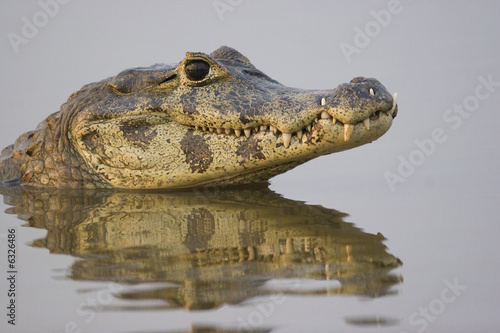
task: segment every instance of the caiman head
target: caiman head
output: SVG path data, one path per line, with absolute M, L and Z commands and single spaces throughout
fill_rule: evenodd
M 57 133 L 49 135 L 52 139 L 41 138 L 30 156 L 38 161 L 23 165 L 23 182 L 49 184 L 57 186 L 110 187 L 135 189 L 154 188 L 176 188 L 210 184 L 232 184 L 261 182 L 318 156 L 345 150 L 371 142 L 383 135 L 390 127 L 397 111 L 396 101 L 380 82 L 374 79 L 358 77 L 331 90 L 305 90 L 286 87 L 266 75 L 253 66 L 247 58 L 229 47 L 222 47 L 211 54 L 190 53 L 176 66 L 163 65 L 125 70 L 112 78 L 85 86 L 71 97 L 58 113 L 48 118 L 46 127 Z M 52 158 L 52 176 L 42 177 L 50 151 L 46 144 L 53 149 L 57 146 L 61 156 L 60 165 L 66 159 L 71 161 L 64 172 L 58 171 L 56 158 Z M 77 177 L 76 183 L 66 180 Z M 80 168 L 81 176 L 74 168 Z M 35 150 L 47 152 L 36 154 Z M 45 166 L 40 166 L 40 158 Z

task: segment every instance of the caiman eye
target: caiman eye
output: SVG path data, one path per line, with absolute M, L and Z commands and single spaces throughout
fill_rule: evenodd
M 204 79 L 210 72 L 210 66 L 207 62 L 200 60 L 194 60 L 185 65 L 185 73 L 188 79 L 194 81 L 200 81 Z

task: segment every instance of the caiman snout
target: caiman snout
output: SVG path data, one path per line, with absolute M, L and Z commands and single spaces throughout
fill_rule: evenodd
M 379 119 L 381 113 L 395 117 L 397 109 L 397 94 L 391 95 L 379 81 L 372 78 L 356 77 L 348 83 L 342 84 L 331 90 L 300 90 L 288 88 L 290 92 L 279 91 L 278 96 L 270 103 L 262 108 L 268 112 L 262 117 L 271 123 L 271 129 L 283 134 L 284 147 L 288 148 L 291 137 L 296 135 L 300 141 L 303 133 L 308 133 L 318 120 L 329 120 L 335 125 L 343 126 L 344 136 L 344 141 L 349 141 L 355 128 L 356 124 L 362 124 L 367 132 L 371 129 L 373 121 Z

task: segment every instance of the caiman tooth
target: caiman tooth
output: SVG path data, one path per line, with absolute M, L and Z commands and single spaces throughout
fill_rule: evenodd
M 375 95 L 373 90 L 371 87 L 369 90 L 370 95 Z
M 221 134 L 223 131 L 223 129 L 221 128 L 217 128 L 216 130 L 218 134 Z
M 292 135 L 291 133 L 287 133 L 283 132 L 282 135 L 283 139 L 283 143 L 286 149 L 287 148 L 288 148 L 290 144 Z
M 267 130 L 267 126 L 263 125 L 260 126 L 260 131 L 266 131 Z
M 321 106 L 327 105 L 326 104 L 326 100 L 327 99 L 323 98 L 321 100 Z
M 275 130 L 274 126 L 270 125 L 269 127 L 269 131 L 271 132 L 275 132 Z
M 325 111 L 324 110 L 321 114 L 321 119 L 331 119 L 332 117 Z
M 195 126 L 195 130 L 199 130 L 199 126 Z
M 209 131 L 213 133 L 214 132 L 214 128 L 209 128 Z
M 393 98 L 393 105 L 390 111 L 389 112 L 390 115 L 392 116 L 394 112 L 397 105 L 397 93 L 394 93 Z
M 304 131 L 300 130 L 296 132 L 297 136 L 299 140 L 302 139 L 303 132 Z
M 349 141 L 352 135 L 354 129 L 354 125 L 352 124 L 344 124 L 344 141 Z
M 231 134 L 231 129 L 226 128 L 224 131 L 226 132 L 224 133 L 228 135 Z
M 238 129 L 233 130 L 235 131 L 235 135 L 238 137 L 242 136 L 241 135 L 241 131 L 242 130 Z
M 337 119 L 336 118 L 332 118 L 332 123 L 334 126 L 337 121 Z
M 250 137 L 251 133 L 251 129 L 247 129 L 249 128 L 245 129 L 244 128 L 244 133 L 247 138 Z
M 363 119 L 363 123 L 366 129 L 366 130 L 370 130 L 370 119 L 368 118 L 364 120 Z
M 207 131 L 207 127 L 204 126 L 202 127 L 203 131 Z
M 310 124 L 309 125 L 308 124 L 306 128 L 308 132 L 311 132 L 312 125 Z

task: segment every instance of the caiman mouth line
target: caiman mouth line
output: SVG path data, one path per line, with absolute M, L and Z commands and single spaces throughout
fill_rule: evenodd
M 362 121 L 354 124 L 343 123 L 328 113 L 327 110 L 321 111 L 313 121 L 303 128 L 296 132 L 290 133 L 281 131 L 274 125 L 263 124 L 257 127 L 233 129 L 233 128 L 219 128 L 205 126 L 189 125 L 185 125 L 200 131 L 214 133 L 225 135 L 234 135 L 239 138 L 243 135 L 248 138 L 253 134 L 261 132 L 272 132 L 277 135 L 281 135 L 285 149 L 289 147 L 291 142 L 292 136 L 296 136 L 300 142 L 305 143 L 306 139 L 305 134 L 311 132 L 313 126 L 320 120 L 327 120 L 331 119 L 333 125 L 338 124 L 344 126 L 344 141 L 349 141 L 352 135 L 354 128 L 357 124 L 363 123 L 366 130 L 370 130 L 371 121 L 376 121 L 382 112 L 387 114 L 394 118 L 397 113 L 397 93 L 394 93 L 393 98 L 393 104 L 391 109 L 387 111 L 377 110 L 368 117 Z M 326 98 L 322 98 L 319 106 L 326 106 Z M 373 89 L 370 88 L 370 95 L 375 95 Z

